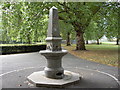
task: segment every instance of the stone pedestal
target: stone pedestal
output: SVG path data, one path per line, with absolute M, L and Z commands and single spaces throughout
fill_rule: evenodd
M 53 7 L 50 10 L 49 19 L 48 32 L 46 40 L 47 44 L 47 46 L 46 50 L 42 51 L 40 51 L 40 54 L 44 56 L 45 56 L 45 57 L 47 61 L 47 65 L 44 69 L 44 71 L 35 72 L 29 76 L 27 77 L 29 81 L 30 81 L 36 85 L 37 86 L 49 86 L 47 85 L 56 86 L 63 86 L 67 84 L 79 81 L 79 76 L 80 78 L 79 74 L 68 71 L 63 72 L 65 71 L 64 70 L 62 66 L 62 58 L 66 53 L 67 55 L 67 50 L 62 50 L 61 47 L 61 42 L 62 38 L 61 38 L 59 29 L 58 20 L 58 15 L 57 8 Z
M 52 51 L 47 50 L 43 51 L 40 51 L 41 55 L 45 56 L 47 60 L 47 65 L 44 70 L 45 72 L 45 76 L 49 78 L 58 79 L 62 79 L 64 76 L 64 70 L 62 66 L 62 61 L 61 60 L 64 55 L 67 54 L 67 50 L 56 51 Z

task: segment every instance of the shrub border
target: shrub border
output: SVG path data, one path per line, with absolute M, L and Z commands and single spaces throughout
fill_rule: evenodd
M 36 52 L 41 50 L 45 50 L 46 49 L 46 45 L 23 45 L 21 46 L 0 46 L 1 52 L 0 53 L 3 55 L 10 54 L 21 53 L 32 52 Z

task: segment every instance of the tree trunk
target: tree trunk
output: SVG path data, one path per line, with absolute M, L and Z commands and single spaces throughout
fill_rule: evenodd
M 37 28 L 34 33 L 34 42 L 38 42 L 38 33 Z
M 30 44 L 31 44 L 31 41 L 29 33 L 27 36 L 27 43 Z
M 117 38 L 116 43 L 116 45 L 119 45 L 119 38 Z
M 89 44 L 88 40 L 86 40 L 86 44 Z
M 84 39 L 83 36 L 83 32 L 82 32 L 79 30 L 77 30 L 76 33 L 76 41 L 77 39 L 76 44 L 76 50 L 86 50 L 85 45 Z
M 99 39 L 97 39 L 97 45 L 101 44 L 99 43 Z
M 70 46 L 71 45 L 70 42 L 70 33 L 68 31 L 67 36 L 67 45 L 65 46 Z

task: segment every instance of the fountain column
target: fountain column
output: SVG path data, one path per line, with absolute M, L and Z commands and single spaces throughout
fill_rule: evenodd
M 49 12 L 49 18 L 48 31 L 46 40 L 47 44 L 47 46 L 46 50 L 45 50 L 38 52 L 42 55 L 45 56 L 47 63 L 47 64 L 43 71 L 41 71 L 35 72 L 28 76 L 27 79 L 31 82 L 37 86 L 55 87 L 65 86 L 64 85 L 72 83 L 77 82 L 80 80 L 80 77 L 78 73 L 76 73 L 69 71 L 63 69 L 62 64 L 62 58 L 66 53 L 67 55 L 67 50 L 62 50 L 61 45 L 61 41 L 62 39 L 60 35 L 58 20 L 58 13 L 57 8 L 53 7 L 52 7 Z
M 48 31 L 46 40 L 47 42 L 47 46 L 46 51 L 40 51 L 41 55 L 45 56 L 47 60 L 47 65 L 44 70 L 45 72 L 46 77 L 56 79 L 62 79 L 64 76 L 64 69 L 62 67 L 62 62 L 61 60 L 62 56 L 63 56 L 68 53 L 67 52 L 66 50 L 62 50 L 61 47 L 61 42 L 62 38 L 61 38 L 59 29 L 58 20 L 58 13 L 57 8 L 53 7 L 52 7 L 49 12 L 49 18 Z

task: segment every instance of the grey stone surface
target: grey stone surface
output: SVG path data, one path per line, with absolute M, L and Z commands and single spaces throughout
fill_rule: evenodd
M 58 13 L 57 8 L 55 8 L 54 6 L 50 9 L 49 14 L 49 18 L 48 31 L 46 40 L 47 42 L 47 50 L 56 51 L 62 50 L 61 49 L 61 42 L 62 38 L 61 38 L 59 29 L 58 18 Z
M 60 33 L 58 25 L 58 13 L 57 8 L 53 7 L 50 9 L 49 15 L 49 19 L 48 34 L 46 39 L 47 43 L 47 47 L 46 49 L 48 50 L 40 51 L 41 56 L 42 55 L 45 56 L 45 57 L 47 61 L 47 65 L 44 70 L 45 72 L 45 76 L 49 78 L 56 79 L 62 79 L 64 76 L 64 70 L 62 66 L 62 62 L 61 61 L 63 56 L 67 54 L 67 50 L 62 50 L 61 47 L 61 42 L 62 38 L 60 37 Z
M 64 70 L 62 66 L 62 56 L 63 56 L 68 53 L 67 52 L 66 50 L 58 51 L 54 52 L 56 51 L 52 52 L 54 51 L 45 50 L 47 51 L 42 51 L 40 52 L 42 56 L 43 54 L 45 56 L 47 61 L 47 65 L 44 70 L 46 74 L 46 77 L 57 79 L 62 79 L 64 75 Z
M 45 56 L 45 57 L 47 61 L 47 65 L 44 69 L 44 71 L 35 72 L 28 76 L 27 79 L 31 82 L 36 86 L 47 86 L 45 87 L 52 86 L 50 87 L 55 86 L 53 87 L 60 86 L 64 86 L 64 85 L 79 81 L 80 79 L 80 78 L 79 74 L 68 71 L 63 72 L 65 71 L 64 70 L 62 66 L 62 57 L 67 54 L 67 50 L 62 50 L 61 47 L 61 43 L 62 37 L 61 39 L 60 34 L 58 26 L 58 15 L 57 8 L 53 7 L 50 10 L 49 20 L 48 33 L 46 40 L 47 42 L 47 50 L 41 51 L 39 53 L 44 56 Z
M 40 71 L 32 73 L 31 75 L 27 77 L 29 81 L 35 85 L 36 86 L 41 86 L 54 87 L 58 87 L 68 85 L 68 84 L 76 82 L 80 80 L 79 77 L 80 79 L 80 75 L 77 73 L 75 73 L 68 71 L 65 70 L 64 72 L 64 76 L 63 79 L 53 79 L 45 77 L 45 75 L 44 71 Z
M 48 31 L 47 37 L 60 37 L 60 34 L 58 20 L 58 13 L 57 8 L 53 6 L 50 10 L 49 13 L 49 18 Z

